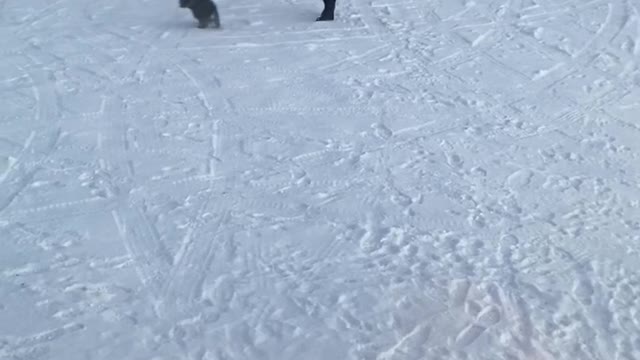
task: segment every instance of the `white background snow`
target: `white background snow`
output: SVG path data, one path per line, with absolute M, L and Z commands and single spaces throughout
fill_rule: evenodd
M 5 360 L 174 360 L 488 359 L 493 360 L 640 359 L 640 0 L 339 0 L 336 22 L 313 23 L 323 6 L 320 0 L 218 0 L 223 30 L 198 30 L 189 12 L 178 8 L 177 0 L 0 0 L 0 359 Z

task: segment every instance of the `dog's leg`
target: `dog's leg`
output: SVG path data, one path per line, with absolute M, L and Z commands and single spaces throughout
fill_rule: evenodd
M 213 12 L 211 20 L 215 28 L 220 28 L 221 26 L 219 14 L 216 6 L 214 4 Z
M 211 19 L 198 19 L 198 25 L 197 27 L 201 29 L 204 29 L 208 27 L 210 20 Z
M 334 19 L 335 5 L 336 0 L 323 0 L 324 4 L 324 8 L 320 16 L 315 20 L 318 21 L 333 21 Z

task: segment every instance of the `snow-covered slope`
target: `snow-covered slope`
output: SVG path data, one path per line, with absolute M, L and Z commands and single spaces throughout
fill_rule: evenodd
M 274 360 L 408 359 L 527 360 L 640 359 L 640 1 L 636 0 L 424 0 L 339 0 L 335 23 L 313 23 L 323 4 L 320 0 L 218 0 L 223 30 L 196 30 L 193 18 L 172 0 L 0 0 L 0 359 L 93 360 L 227 359 Z

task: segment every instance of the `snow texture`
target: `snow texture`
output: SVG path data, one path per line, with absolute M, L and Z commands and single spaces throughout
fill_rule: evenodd
M 505 360 L 640 360 L 640 0 L 338 0 L 336 22 L 314 23 L 323 5 L 320 0 L 218 0 L 223 29 L 198 30 L 190 13 L 171 0 L 0 0 L 0 359 L 5 360 L 230 360 L 428 359 Z

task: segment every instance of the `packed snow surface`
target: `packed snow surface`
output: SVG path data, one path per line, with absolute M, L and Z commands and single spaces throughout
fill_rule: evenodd
M 173 0 L 0 0 L 0 359 L 5 360 L 369 360 L 439 359 L 492 360 L 640 360 L 640 0 L 339 0 L 335 22 L 314 23 L 323 6 L 320 0 L 218 0 L 223 29 L 197 30 L 195 20 Z

